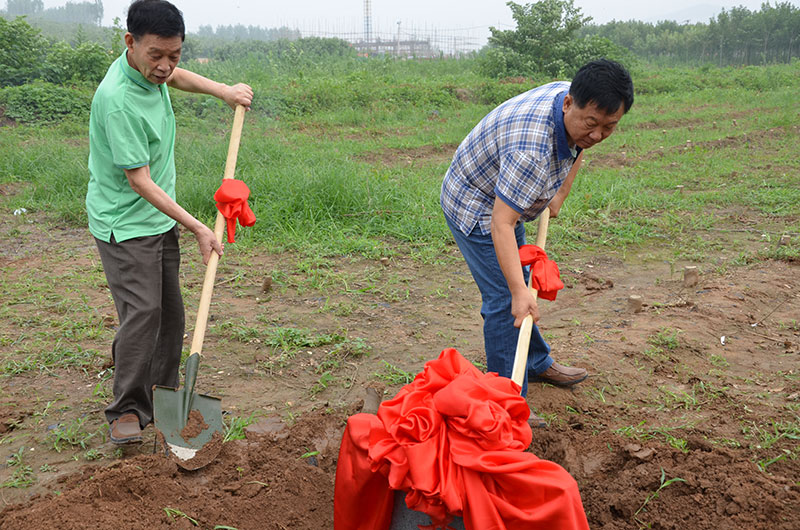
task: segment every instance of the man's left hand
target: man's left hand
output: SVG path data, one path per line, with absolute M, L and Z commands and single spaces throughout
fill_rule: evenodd
M 225 87 L 222 98 L 231 108 L 235 110 L 236 106 L 239 105 L 245 106 L 246 110 L 250 110 L 253 96 L 253 90 L 248 84 L 240 83 L 235 85 Z

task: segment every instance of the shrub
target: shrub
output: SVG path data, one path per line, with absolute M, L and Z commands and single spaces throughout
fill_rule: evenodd
M 9 87 L 0 90 L 0 105 L 4 110 L 4 115 L 18 122 L 29 123 L 45 123 L 57 121 L 69 115 L 83 117 L 88 115 L 91 105 L 91 93 L 42 81 L 35 81 L 26 85 Z
M 19 85 L 40 77 L 42 67 L 46 62 L 46 56 L 50 44 L 41 36 L 40 31 L 30 26 L 22 16 L 10 22 L 0 16 L 0 86 Z
M 219 46 L 214 52 L 214 58 L 223 61 L 228 61 L 252 57 L 257 57 L 273 66 L 277 63 L 292 68 L 333 58 L 354 57 L 356 54 L 350 44 L 340 39 L 310 37 L 292 41 L 284 39 L 275 41 L 238 41 Z
M 583 16 L 579 8 L 574 7 L 572 0 L 543 0 L 533 4 L 521 5 L 508 1 L 517 27 L 513 30 L 499 30 L 492 27 L 489 47 L 479 58 L 478 67 L 482 74 L 491 77 L 529 76 L 542 73 L 560 79 L 571 78 L 582 65 L 591 60 L 603 57 L 623 61 L 630 54 L 604 37 L 580 38 L 576 33 L 591 19 Z
M 84 42 L 73 48 L 63 41 L 54 45 L 48 54 L 45 78 L 51 82 L 60 84 L 64 83 L 85 81 L 96 85 L 101 81 L 114 58 L 101 44 L 90 42 Z

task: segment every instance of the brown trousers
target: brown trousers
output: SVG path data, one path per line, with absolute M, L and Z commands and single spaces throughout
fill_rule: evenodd
M 119 316 L 119 326 L 112 345 L 112 356 L 114 363 L 113 401 L 104 411 L 109 423 L 128 412 L 137 413 L 142 428 L 153 420 L 152 386 L 157 385 L 177 387 L 179 369 L 185 326 L 185 314 L 179 283 L 180 252 L 178 240 L 179 232 L 177 225 L 172 229 L 160 235 L 132 239 L 117 244 L 112 234 L 111 243 L 96 240 L 107 281 Z

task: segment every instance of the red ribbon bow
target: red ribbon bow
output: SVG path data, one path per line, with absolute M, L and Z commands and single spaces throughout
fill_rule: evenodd
M 557 291 L 563 288 L 564 284 L 560 279 L 560 272 L 556 263 L 548 258 L 544 250 L 535 245 L 522 245 L 519 249 L 520 258 L 522 267 L 530 265 L 532 278 L 531 286 L 538 291 L 538 297 L 552 301 L 556 299 Z
M 241 226 L 253 226 L 256 220 L 255 215 L 248 205 L 247 200 L 251 191 L 243 181 L 235 179 L 224 179 L 221 185 L 214 195 L 217 207 L 221 214 L 226 218 L 227 222 L 228 243 L 233 243 L 235 234 L 237 218 Z

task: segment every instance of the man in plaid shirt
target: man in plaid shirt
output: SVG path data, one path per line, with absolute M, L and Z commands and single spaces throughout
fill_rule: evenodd
M 619 63 L 603 59 L 584 64 L 571 82 L 555 82 L 530 90 L 503 103 L 483 118 L 459 146 L 443 182 L 440 201 L 448 225 L 481 292 L 487 369 L 506 377 L 511 377 L 519 328 L 525 316 L 532 315 L 535 322 L 539 319 L 538 305 L 526 285 L 528 272 L 521 267 L 518 249 L 525 241 L 524 222 L 534 220 L 549 206 L 552 216 L 556 216 L 569 191 L 582 159 L 582 151 L 607 138 L 633 103 L 633 84 L 627 71 Z M 526 395 L 528 381 L 542 381 L 561 386 L 569 386 L 584 380 L 588 374 L 585 369 L 564 366 L 554 362 L 548 345 L 534 325 L 522 394 Z

